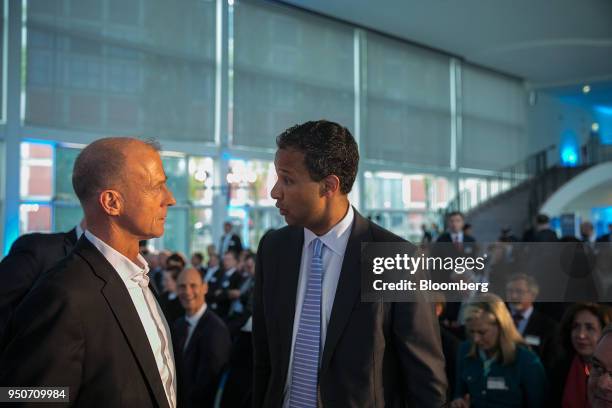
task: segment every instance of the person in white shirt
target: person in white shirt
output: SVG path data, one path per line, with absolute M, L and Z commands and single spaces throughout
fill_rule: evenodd
M 177 404 L 177 381 L 169 327 L 150 288 L 147 263 L 139 251 L 139 241 L 163 235 L 168 207 L 176 203 L 166 184 L 167 179 L 158 150 L 160 146 L 131 138 L 118 137 L 99 139 L 83 149 L 75 161 L 72 179 L 74 189 L 84 211 L 87 229 L 70 254 L 41 278 L 27 296 L 15 314 L 10 326 L 12 339 L 0 357 L 0 384 L 14 387 L 67 387 L 67 400 L 74 406 L 145 407 L 154 406 L 175 408 Z

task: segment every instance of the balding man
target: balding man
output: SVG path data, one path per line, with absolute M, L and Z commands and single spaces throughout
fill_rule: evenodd
M 162 236 L 168 207 L 176 203 L 166 184 L 167 180 L 156 145 L 129 138 L 106 138 L 93 142 L 80 153 L 75 162 L 72 182 L 85 214 L 87 229 L 69 256 L 41 277 L 17 309 L 9 325 L 10 340 L 0 359 L 0 385 L 16 387 L 69 387 L 69 397 L 71 405 L 87 407 L 176 407 L 176 375 L 169 328 L 148 284 L 148 265 L 139 252 L 139 241 Z
M 224 322 L 212 311 L 208 309 L 205 300 L 208 287 L 200 272 L 192 267 L 180 273 L 177 279 L 177 293 L 186 315 L 178 319 L 173 326 L 173 335 L 176 359 L 179 370 L 184 398 L 180 406 L 209 408 L 213 408 L 220 377 L 229 360 L 231 342 L 229 331 Z
M 592 408 L 612 408 L 612 325 L 608 325 L 603 331 L 595 349 L 592 359 L 592 365 L 588 381 L 588 397 Z

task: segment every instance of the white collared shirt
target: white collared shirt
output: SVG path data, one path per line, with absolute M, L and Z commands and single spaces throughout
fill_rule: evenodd
M 290 357 L 283 407 L 288 407 L 289 401 L 289 395 L 288 391 L 292 378 L 293 353 L 307 285 L 308 274 L 312 257 L 312 243 L 317 237 L 324 243 L 323 256 L 323 277 L 321 299 L 321 343 L 319 357 L 319 364 L 321 363 L 328 326 L 332 310 L 345 252 L 354 218 L 354 211 L 350 203 L 347 213 L 343 219 L 324 235 L 319 236 L 304 227 L 304 237 L 298 283 Z
M 84 231 L 81 227 L 80 223 L 78 224 L 77 224 L 75 228 L 76 228 L 76 232 L 77 240 L 79 240 L 84 233 Z
M 517 329 L 521 335 L 524 335 L 524 332 L 527 326 L 529 319 L 532 314 L 534 309 L 532 305 L 530 308 L 523 312 L 522 313 L 521 311 L 522 319 L 518 322 Z M 513 315 L 517 313 L 517 312 L 512 306 L 511 308 L 511 314 Z
M 143 326 L 153 354 L 165 392 L 171 408 L 176 407 L 176 376 L 174 359 L 169 328 L 160 307 L 149 288 L 143 289 L 131 277 L 147 273 L 149 269 L 147 262 L 141 254 L 137 254 L 137 260 L 143 267 L 136 264 L 87 230 L 84 233 L 86 237 L 102 254 L 116 271 L 126 287 Z M 149 307 L 144 291 L 148 290 L 154 307 Z
M 464 237 L 463 232 L 460 232 L 456 233 L 450 233 L 452 242 L 454 242 L 463 243 L 463 239 Z
M 186 321 L 189 323 L 188 330 L 183 350 L 186 350 L 190 339 L 200 319 L 206 311 L 207 307 L 206 303 L 204 303 L 197 312 L 191 316 L 185 316 Z

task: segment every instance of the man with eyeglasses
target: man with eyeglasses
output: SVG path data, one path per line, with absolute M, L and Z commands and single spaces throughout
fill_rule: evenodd
M 612 407 L 612 325 L 608 325 L 603 331 L 599 340 L 592 358 L 592 366 L 590 372 L 588 383 L 588 397 L 592 408 L 608 408 Z

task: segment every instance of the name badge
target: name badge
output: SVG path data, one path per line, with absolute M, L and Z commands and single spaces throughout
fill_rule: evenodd
M 541 342 L 541 340 L 539 336 L 529 335 L 528 334 L 525 338 L 526 343 L 531 346 L 540 346 Z
M 230 282 L 227 280 L 226 280 L 222 283 L 222 287 L 224 288 L 228 288 L 230 286 Z
M 507 390 L 508 388 L 506 385 L 505 378 L 501 377 L 489 377 L 487 380 L 487 389 L 490 390 Z
M 467 254 L 471 254 L 473 252 L 473 248 L 471 246 L 468 246 L 464 247 L 464 252 Z

